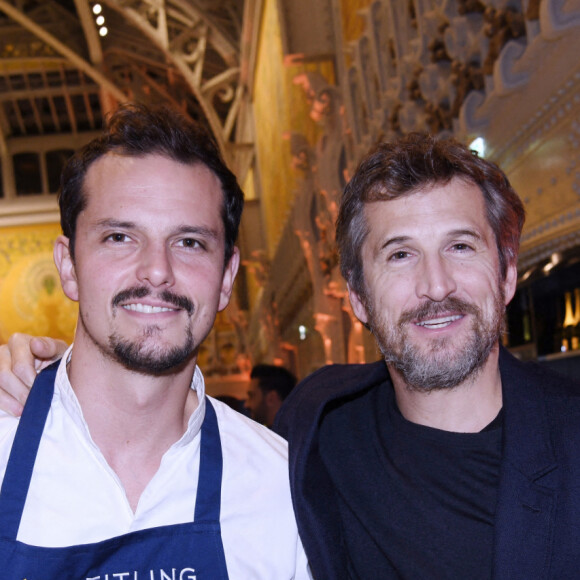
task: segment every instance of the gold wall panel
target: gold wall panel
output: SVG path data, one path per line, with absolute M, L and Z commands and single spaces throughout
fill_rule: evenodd
M 66 298 L 61 288 L 58 273 L 53 261 L 52 252 L 54 241 L 61 231 L 59 224 L 44 224 L 32 226 L 6 227 L 0 229 L 0 342 L 5 342 L 13 332 L 23 332 L 38 335 L 45 335 L 63 339 L 68 342 L 72 342 L 77 315 L 77 307 L 75 303 Z
M 242 185 L 245 201 L 252 201 L 257 199 L 257 196 L 255 186 L 255 179 L 254 172 L 253 168 L 250 168 L 247 173 L 244 181 Z
M 254 108 L 256 123 L 256 145 L 259 168 L 257 176 L 260 182 L 259 192 L 262 205 L 263 223 L 267 225 L 265 233 L 268 256 L 273 256 L 289 211 L 292 206 L 297 177 L 291 167 L 290 144 L 283 136 L 291 131 L 302 133 L 313 146 L 321 133 L 320 128 L 309 117 L 310 107 L 302 87 L 294 83 L 294 78 L 306 72 L 321 72 L 330 83 L 334 83 L 334 68 L 330 61 L 305 62 L 284 57 L 278 9 L 276 0 L 265 0 L 257 55 L 254 91 Z

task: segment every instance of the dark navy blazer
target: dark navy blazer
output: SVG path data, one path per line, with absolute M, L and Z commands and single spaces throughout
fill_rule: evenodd
M 521 363 L 502 348 L 500 354 L 504 417 L 503 452 L 495 526 L 493 580 L 580 579 L 580 384 L 532 363 Z M 368 390 L 380 387 L 392 388 L 386 365 L 382 362 L 362 365 L 333 365 L 320 369 L 295 388 L 280 411 L 274 428 L 289 441 L 290 480 L 299 531 L 316 580 L 330 580 L 346 577 L 347 564 L 343 544 L 340 518 L 334 497 L 335 490 L 318 453 L 318 426 L 322 416 Z M 348 457 L 344 457 L 345 467 L 348 468 Z

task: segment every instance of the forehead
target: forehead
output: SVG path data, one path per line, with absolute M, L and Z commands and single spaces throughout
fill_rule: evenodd
M 365 205 L 365 218 L 368 230 L 368 239 L 378 235 L 391 234 L 423 239 L 442 234 L 447 231 L 469 227 L 477 230 L 479 234 L 487 236 L 493 232 L 488 221 L 486 206 L 482 191 L 476 184 L 459 178 L 455 178 L 447 183 L 433 185 L 392 200 L 370 202 Z
M 84 183 L 84 191 L 87 198 L 85 213 L 96 213 L 103 212 L 129 219 L 134 214 L 143 217 L 149 214 L 160 219 L 181 211 L 184 219 L 196 214 L 200 217 L 221 217 L 221 210 L 223 203 L 223 194 L 219 178 L 203 163 L 185 164 L 158 154 L 152 154 L 139 157 L 108 153 L 92 163 L 87 172 Z

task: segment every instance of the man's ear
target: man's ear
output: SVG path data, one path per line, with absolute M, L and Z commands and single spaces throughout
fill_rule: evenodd
M 517 285 L 517 265 L 514 261 L 509 263 L 506 269 L 506 275 L 503 281 L 503 285 L 505 298 L 505 305 L 507 305 L 512 299 L 515 293 Z
M 353 290 L 349 283 L 347 283 L 349 298 L 351 305 L 353 311 L 356 317 L 365 325 L 368 323 L 368 315 L 364 304 L 360 296 L 357 292 Z
M 224 310 L 229 303 L 233 288 L 233 284 L 235 280 L 238 271 L 240 258 L 238 248 L 234 247 L 232 255 L 224 271 L 218 308 L 218 312 Z
M 70 240 L 66 237 L 60 234 L 55 243 L 53 253 L 55 263 L 59 273 L 62 288 L 66 296 L 73 301 L 78 301 L 79 293 L 75 267 L 70 252 Z

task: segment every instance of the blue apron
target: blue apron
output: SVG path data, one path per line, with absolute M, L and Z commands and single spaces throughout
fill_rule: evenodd
M 39 374 L 32 389 L 17 430 L 0 493 L 0 577 L 4 580 L 205 580 L 228 579 L 219 521 L 221 500 L 222 454 L 219 430 L 214 409 L 207 398 L 205 416 L 201 431 L 199 481 L 193 522 L 158 527 L 134 532 L 96 543 L 57 548 L 31 546 L 16 540 L 22 514 L 40 441 L 54 392 L 54 381 L 58 362 Z

